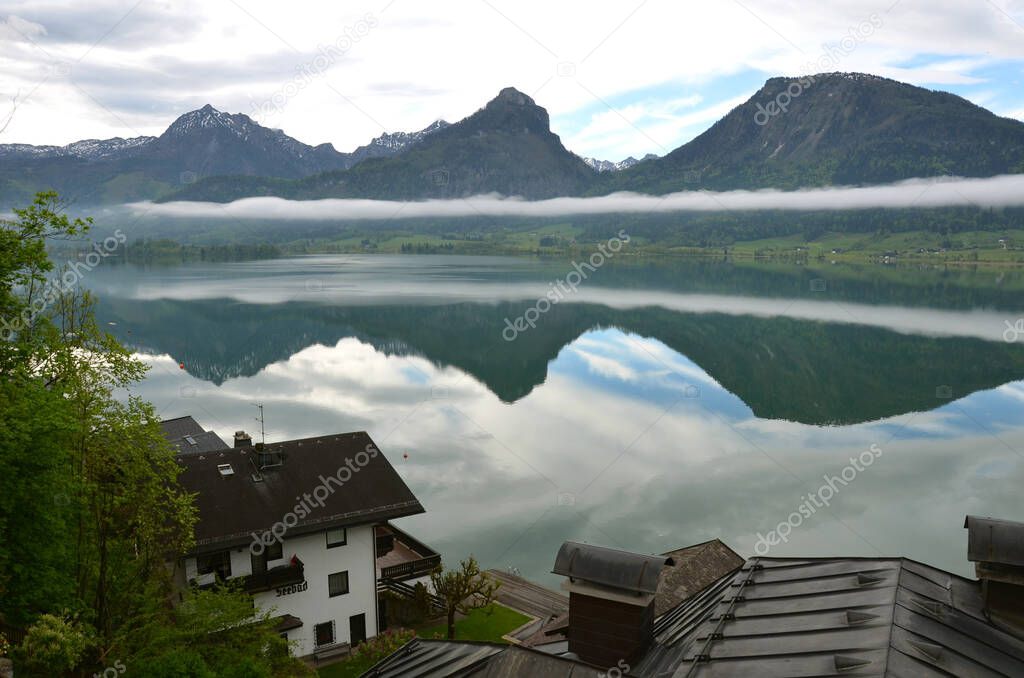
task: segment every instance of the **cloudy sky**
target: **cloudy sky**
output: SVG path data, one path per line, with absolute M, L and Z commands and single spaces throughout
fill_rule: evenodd
M 643 0 L 616 3 L 471 0 L 282 3 L 251 0 L 0 0 L 0 92 L 5 112 L 16 95 L 21 103 L 4 136 L 10 142 L 65 144 L 78 139 L 159 134 L 177 115 L 208 103 L 231 112 L 244 112 L 307 143 L 330 142 L 346 152 L 383 132 L 420 129 L 439 117 L 453 122 L 473 112 L 507 85 L 530 94 L 551 112 L 553 128 L 572 151 L 607 159 L 665 153 L 692 138 L 757 90 L 767 77 L 833 70 L 869 72 L 959 94 L 1002 115 L 1024 119 L 1024 0 L 833 0 L 827 3 L 789 0 L 725 0 L 713 3 Z

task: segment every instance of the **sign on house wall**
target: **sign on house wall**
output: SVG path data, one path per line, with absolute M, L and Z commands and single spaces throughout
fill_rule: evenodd
M 284 587 L 275 589 L 276 598 L 295 593 L 308 591 L 308 582 L 304 579 L 302 582 Z

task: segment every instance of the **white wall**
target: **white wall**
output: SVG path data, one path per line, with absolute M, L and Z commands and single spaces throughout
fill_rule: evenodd
M 254 599 L 261 610 L 276 607 L 274 615 L 291 614 L 303 620 L 303 626 L 288 632 L 289 641 L 298 641 L 292 652 L 300 656 L 311 654 L 314 650 L 314 626 L 322 622 L 335 621 L 335 643 L 349 643 L 349 617 L 365 613 L 367 638 L 376 635 L 377 623 L 375 563 L 375 551 L 372 525 L 348 529 L 347 545 L 327 549 L 325 532 L 319 532 L 291 539 L 285 538 L 283 550 L 284 562 L 288 562 L 294 553 L 304 564 L 308 590 L 278 597 L 274 591 L 257 594 Z M 349 594 L 329 598 L 328 575 L 340 571 L 349 571 Z
M 261 611 L 272 611 L 273 615 L 291 614 L 302 620 L 304 626 L 287 632 L 289 641 L 296 641 L 292 650 L 293 654 L 302 656 L 314 653 L 314 626 L 322 622 L 335 621 L 335 643 L 350 643 L 349 617 L 365 613 L 366 638 L 374 637 L 377 632 L 376 583 L 374 535 L 372 526 L 361 526 L 347 529 L 347 545 L 327 549 L 324 531 L 284 539 L 281 560 L 268 561 L 268 569 L 289 562 L 294 554 L 304 563 L 307 590 L 278 596 L 275 590 L 254 594 L 254 600 Z M 231 557 L 232 577 L 251 574 L 250 551 L 246 548 L 232 549 Z M 349 571 L 349 593 L 329 598 L 328 574 Z M 195 576 L 195 558 L 187 558 L 185 565 L 186 573 Z

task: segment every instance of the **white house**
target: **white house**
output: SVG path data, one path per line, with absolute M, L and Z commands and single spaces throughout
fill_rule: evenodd
M 386 606 L 377 591 L 391 590 L 401 595 L 412 595 L 411 584 L 425 579 L 440 562 L 439 554 L 387 522 L 425 510 L 365 431 L 253 446 L 249 436 L 239 431 L 232 447 L 188 417 L 162 422 L 165 435 L 177 448 L 183 488 L 195 493 L 199 517 L 195 530 L 195 549 L 182 557 L 178 583 L 211 586 L 218 580 L 240 579 L 260 611 L 274 610 L 279 632 L 289 639 L 296 655 L 316 659 L 343 652 L 385 628 Z

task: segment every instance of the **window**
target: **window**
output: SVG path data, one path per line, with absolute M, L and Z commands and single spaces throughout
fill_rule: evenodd
M 283 545 L 281 541 L 275 541 L 270 545 L 266 546 L 264 553 L 267 561 L 279 560 L 279 559 L 283 558 Z
M 338 528 L 334 529 L 330 529 L 326 531 L 326 538 L 327 548 L 331 548 L 345 545 L 347 542 L 347 532 L 346 528 Z
M 328 578 L 329 590 L 329 597 L 333 597 L 349 593 L 349 585 L 348 572 L 344 571 L 338 573 L 330 574 Z
M 222 579 L 227 579 L 231 577 L 231 560 L 229 551 L 222 551 L 220 552 L 197 556 L 196 560 L 197 570 L 199 575 L 214 573 Z
M 258 574 L 266 572 L 268 568 L 268 561 L 278 560 L 283 557 L 283 548 L 281 542 L 275 541 L 270 545 L 265 547 L 263 552 L 259 554 L 251 553 L 251 565 L 253 574 Z
M 335 634 L 334 621 L 330 621 L 315 625 L 314 630 L 315 647 L 320 647 L 335 643 Z

